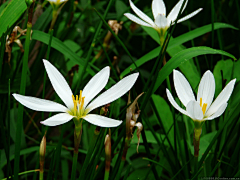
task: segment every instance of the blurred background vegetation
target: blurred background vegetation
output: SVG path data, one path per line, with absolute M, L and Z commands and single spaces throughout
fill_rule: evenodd
M 63 74 L 75 94 L 82 89 L 93 75 L 106 66 L 111 66 L 111 78 L 106 89 L 130 72 L 129 66 L 134 67 L 133 62 L 141 60 L 145 63 L 132 71 L 141 71 L 141 76 L 131 91 L 131 102 L 141 93 L 146 92 L 138 101 L 141 112 L 138 121 L 144 125 L 137 154 L 137 147 L 138 137 L 135 130 L 123 167 L 120 167 L 126 133 L 126 122 L 127 94 L 114 102 L 109 107 L 108 116 L 125 121 L 117 128 L 112 128 L 111 134 L 112 150 L 112 157 L 110 173 L 110 179 L 193 179 L 197 177 L 240 177 L 240 149 L 239 104 L 240 96 L 239 92 L 240 66 L 238 59 L 240 55 L 240 36 L 239 32 L 240 18 L 240 8 L 238 0 L 207 0 L 197 1 L 189 0 L 188 4 L 181 17 L 199 8 L 204 8 L 200 13 L 188 20 L 178 24 L 172 28 L 172 38 L 166 51 L 166 59 L 168 63 L 177 53 L 197 52 L 184 59 L 180 59 L 176 66 L 168 67 L 168 74 L 164 74 L 163 80 L 170 74 L 170 83 L 175 95 L 171 71 L 178 67 L 189 81 L 195 93 L 201 77 L 206 70 L 213 71 L 216 83 L 215 98 L 232 78 L 237 78 L 237 82 L 226 112 L 220 117 L 212 121 L 207 121 L 204 125 L 200 143 L 200 154 L 197 174 L 193 172 L 193 146 L 192 142 L 194 125 L 190 118 L 181 114 L 170 105 L 166 96 L 167 83 L 164 81 L 155 87 L 155 78 L 161 70 L 157 69 L 151 77 L 154 67 L 162 67 L 162 63 L 158 64 L 160 49 L 156 32 L 150 28 L 142 27 L 128 20 L 123 14 L 127 12 L 133 13 L 127 0 L 92 0 L 69 0 L 62 8 L 54 25 L 50 52 L 48 60 Z M 26 76 L 22 77 L 24 55 L 17 43 L 7 37 L 12 37 L 13 29 L 17 26 L 23 30 L 27 28 L 28 14 L 27 6 L 24 0 L 2 1 L 0 8 L 0 35 L 1 39 L 0 54 L 0 129 L 1 133 L 0 154 L 0 179 L 5 178 L 14 174 L 23 173 L 18 179 L 38 179 L 38 172 L 31 171 L 39 168 L 39 146 L 45 131 L 47 141 L 45 163 L 44 179 L 70 179 L 72 163 L 74 125 L 72 121 L 58 127 L 45 127 L 39 123 L 52 114 L 38 112 L 24 108 L 21 126 L 18 126 L 18 104 L 11 94 L 20 92 L 22 78 L 26 79 L 25 95 L 53 100 L 62 104 L 60 99 L 54 91 L 47 76 L 45 84 L 44 77 L 45 71 L 42 60 L 46 58 L 50 35 L 49 30 L 52 18 L 52 6 L 46 1 L 36 1 L 33 10 L 31 41 L 29 47 L 28 67 Z M 77 178 L 81 176 L 85 179 L 103 179 L 105 162 L 104 140 L 108 129 L 102 128 L 90 156 L 88 152 L 96 126 L 84 122 L 82 139 L 80 144 L 77 168 Z M 151 7 L 151 1 L 135 0 L 135 5 L 153 19 Z M 200 53 L 191 47 L 201 47 L 205 50 L 203 46 L 223 51 Z M 165 2 L 167 15 L 178 0 L 169 0 Z M 25 35 L 21 35 L 18 39 L 26 49 Z M 110 20 L 114 20 L 112 26 L 105 25 Z M 118 38 L 108 31 L 111 27 Z M 155 90 L 148 93 L 148 88 L 154 86 Z M 150 83 L 149 87 L 144 86 L 150 78 Z M 99 114 L 100 108 L 94 112 Z M 83 166 L 88 167 L 82 172 Z M 88 162 L 84 161 L 88 155 Z M 83 69 L 86 62 L 87 68 Z M 18 158 L 20 163 L 15 163 Z M 103 17 L 103 21 L 97 12 Z

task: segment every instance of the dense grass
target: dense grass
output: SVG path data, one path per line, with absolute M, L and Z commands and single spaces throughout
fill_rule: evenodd
M 64 104 L 55 92 L 46 73 L 42 59 L 48 59 L 63 75 L 76 95 L 96 73 L 106 66 L 111 66 L 110 78 L 106 90 L 127 75 L 136 72 L 140 73 L 137 81 L 131 90 L 131 103 L 140 93 L 145 92 L 138 100 L 137 110 L 141 110 L 140 115 L 136 122 L 142 122 L 143 128 L 140 138 L 140 144 L 137 152 L 138 134 L 135 126 L 131 138 L 126 129 L 126 113 L 129 105 L 128 92 L 121 98 L 111 103 L 105 116 L 124 121 L 118 128 L 111 128 L 111 162 L 109 179 L 175 179 L 179 180 L 196 179 L 203 177 L 235 177 L 240 178 L 240 142 L 239 138 L 240 132 L 239 120 L 240 106 L 240 83 L 240 65 L 239 61 L 240 43 L 239 29 L 240 21 L 240 9 L 238 0 L 204 0 L 197 3 L 190 1 L 180 18 L 199 8 L 204 8 L 200 13 L 188 20 L 170 27 L 167 32 L 163 47 L 161 48 L 158 34 L 154 29 L 137 25 L 122 15 L 127 12 L 134 13 L 131 9 L 127 0 L 93 1 L 83 0 L 77 1 L 69 0 L 61 9 L 52 30 L 49 30 L 51 24 L 53 8 L 47 1 L 39 1 L 27 6 L 24 0 L 13 0 L 1 2 L 0 11 L 0 128 L 1 133 L 0 158 L 0 178 L 29 179 L 39 179 L 39 149 L 42 138 L 46 131 L 46 149 L 43 179 L 71 179 L 75 179 L 71 173 L 72 169 L 76 168 L 76 179 L 108 179 L 108 175 L 105 170 L 105 154 L 104 141 L 109 129 L 97 127 L 85 121 L 83 123 L 81 141 L 79 146 L 76 166 L 72 167 L 74 151 L 74 125 L 73 121 L 54 127 L 46 127 L 39 122 L 55 114 L 33 111 L 23 106 L 12 97 L 13 93 L 47 99 Z M 200 140 L 200 149 L 197 164 L 194 160 L 194 148 L 193 144 L 194 130 L 194 124 L 192 120 L 172 107 L 166 95 L 166 88 L 170 89 L 176 101 L 181 104 L 176 94 L 172 76 L 173 68 L 181 71 L 188 80 L 196 96 L 200 79 L 206 70 L 210 70 L 214 74 L 216 84 L 215 99 L 229 81 L 236 78 L 236 84 L 225 112 L 220 117 L 204 123 Z M 10 44 L 11 53 L 5 52 L 6 37 L 11 34 L 15 26 L 29 30 L 23 35 L 19 39 L 23 45 L 24 53 L 15 42 Z M 153 19 L 150 1 L 136 0 L 134 4 Z M 117 33 L 106 24 L 111 20 L 117 20 L 121 27 Z M 177 2 L 177 0 L 165 1 L 167 15 Z M 102 114 L 99 108 L 92 113 Z

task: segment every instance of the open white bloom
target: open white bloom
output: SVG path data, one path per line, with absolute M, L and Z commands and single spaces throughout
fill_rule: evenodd
M 173 97 L 168 89 L 166 89 L 168 99 L 173 106 L 179 111 L 184 114 L 188 116 L 193 120 L 198 122 L 202 122 L 206 120 L 211 120 L 220 116 L 225 110 L 227 106 L 227 102 L 229 99 L 232 93 L 236 79 L 231 80 L 225 87 L 214 101 L 213 100 L 214 95 L 215 91 L 215 80 L 213 74 L 209 70 L 205 72 L 201 80 L 198 88 L 197 101 L 190 86 L 190 85 L 186 79 L 183 74 L 176 70 L 173 70 L 173 76 L 174 84 L 177 95 L 182 103 L 186 108 L 186 110 L 182 109 L 175 101 Z
M 22 104 L 27 107 L 33 110 L 39 111 L 54 112 L 61 112 L 41 122 L 43 124 L 49 126 L 56 126 L 67 122 L 73 119 L 78 121 L 82 119 L 87 121 L 92 124 L 103 127 L 115 127 L 121 124 L 123 121 L 116 120 L 102 116 L 94 114 L 88 114 L 96 108 L 112 102 L 122 96 L 128 91 L 130 90 L 136 81 L 139 74 L 135 73 L 126 77 L 106 91 L 93 100 L 92 100 L 106 85 L 108 81 L 110 72 L 110 67 L 105 67 L 93 77 L 91 79 L 80 93 L 75 98 L 69 86 L 64 78 L 61 74 L 51 63 L 46 60 L 43 60 L 46 71 L 54 89 L 58 95 L 62 100 L 66 106 L 64 106 L 58 103 L 51 101 L 17 94 L 13 94 L 14 98 Z
M 69 1 L 67 0 L 47 0 L 50 2 L 48 3 L 60 5 L 61 4 L 64 2 Z
M 178 15 L 184 0 L 180 0 L 166 17 L 166 9 L 163 0 L 153 0 L 152 3 L 152 12 L 154 17 L 154 21 L 150 18 L 133 4 L 131 0 L 129 0 L 131 8 L 140 18 L 139 18 L 134 15 L 129 13 L 125 13 L 124 15 L 136 23 L 144 26 L 151 27 L 158 31 L 161 35 L 165 35 L 164 34 L 169 27 L 170 27 L 171 23 L 173 24 L 177 18 Z M 177 23 L 184 21 L 192 17 L 202 10 L 202 8 L 199 8 L 199 9 L 184 17 L 178 20 Z M 185 3 L 181 13 L 185 10 L 188 0 L 186 0 L 186 3 Z
M 51 5 L 53 9 L 53 17 L 56 13 L 57 16 L 59 14 L 61 10 L 64 5 L 68 0 L 48 0 L 48 1 Z

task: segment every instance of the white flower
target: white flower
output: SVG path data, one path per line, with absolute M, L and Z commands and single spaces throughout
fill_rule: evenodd
M 122 96 L 128 91 L 129 91 L 136 81 L 139 73 L 135 73 L 126 77 L 106 91 L 93 100 L 92 100 L 106 85 L 108 81 L 110 72 L 110 67 L 105 67 L 99 72 L 91 79 L 80 93 L 79 96 L 74 97 L 70 88 L 66 81 L 59 71 L 49 62 L 47 60 L 43 60 L 48 76 L 51 82 L 53 87 L 58 95 L 62 100 L 65 103 L 66 107 L 58 103 L 51 101 L 17 94 L 13 94 L 14 98 L 22 104 L 27 107 L 33 110 L 39 111 L 54 112 L 61 112 L 41 122 L 43 124 L 49 126 L 56 126 L 67 122 L 74 118 L 76 120 L 84 119 L 85 120 L 92 124 L 103 127 L 115 127 L 121 124 L 123 121 L 116 120 L 102 116 L 94 114 L 89 114 L 92 110 L 98 107 L 102 106 L 111 102 L 117 99 Z
M 198 89 L 197 98 L 197 102 L 190 85 L 186 79 L 183 74 L 176 70 L 173 70 L 173 76 L 174 84 L 177 95 L 182 103 L 186 108 L 186 110 L 182 109 L 175 101 L 173 97 L 168 89 L 166 89 L 168 99 L 173 106 L 179 111 L 184 114 L 188 116 L 193 120 L 198 122 L 202 122 L 206 120 L 211 120 L 220 116 L 225 110 L 227 106 L 227 102 L 231 95 L 233 90 L 236 79 L 231 80 L 212 103 L 215 91 L 215 80 L 213 74 L 209 70 L 205 72 L 200 82 Z
M 48 3 L 60 5 L 61 4 L 64 2 L 69 1 L 67 0 L 47 0 L 50 2 Z
M 166 17 L 166 9 L 163 0 L 153 0 L 152 3 L 152 12 L 154 17 L 154 21 L 145 14 L 134 5 L 131 0 L 129 0 L 131 8 L 140 18 L 139 18 L 134 15 L 129 13 L 125 13 L 124 15 L 136 23 L 144 26 L 151 27 L 157 30 L 163 36 L 166 31 L 175 21 L 176 20 L 184 0 L 180 0 Z M 192 17 L 202 10 L 202 8 L 199 8 L 199 9 L 184 17 L 178 20 L 177 23 L 184 21 Z M 183 8 L 181 13 L 185 10 L 188 0 L 186 0 L 186 2 Z

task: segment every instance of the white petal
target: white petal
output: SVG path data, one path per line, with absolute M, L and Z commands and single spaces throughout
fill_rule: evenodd
M 134 73 L 124 78 L 116 84 L 106 91 L 99 96 L 88 105 L 86 109 L 89 111 L 87 112 L 89 112 L 96 108 L 109 103 L 119 98 L 124 95 L 124 94 L 130 90 L 135 83 L 139 74 L 140 73 Z
M 131 20 L 136 23 L 140 25 L 146 26 L 149 27 L 153 27 L 153 26 L 145 22 L 134 15 L 133 15 L 129 13 L 125 13 L 124 15 Z
M 59 0 L 61 1 L 55 0 L 48 0 L 49 2 L 58 3 L 56 4 L 62 3 L 68 0 Z
M 90 101 L 105 87 L 108 81 L 110 73 L 110 69 L 108 66 L 104 68 L 93 77 L 91 79 L 84 88 L 82 92 L 82 96 L 86 98 L 84 100 L 84 107 L 83 105 L 84 109 Z
M 171 11 L 168 15 L 167 18 L 169 23 L 172 22 L 173 23 L 176 19 L 178 15 L 181 8 L 182 4 L 184 1 L 185 0 L 180 0 Z M 181 13 L 184 11 L 188 2 L 188 0 L 186 0 L 186 2 L 183 8 Z
M 98 115 L 93 114 L 89 114 L 84 117 L 82 118 L 84 119 L 90 123 L 97 126 L 104 127 L 116 127 L 118 126 L 123 122 L 118 120 L 113 119 Z
M 155 24 L 160 28 L 164 28 L 168 27 L 168 23 L 167 19 L 164 15 L 160 14 L 156 17 L 155 22 Z
M 14 98 L 23 105 L 29 108 L 30 109 L 38 111 L 55 112 L 64 112 L 68 111 L 68 109 L 62 105 L 58 103 L 51 101 L 37 98 L 28 96 L 25 96 L 17 94 L 13 94 Z
M 186 111 L 179 106 L 174 99 L 172 95 L 168 89 L 166 89 L 167 96 L 170 102 L 174 107 L 176 109 L 183 114 L 187 115 L 188 116 L 189 116 L 187 112 L 188 111 Z
M 72 116 L 66 113 L 61 113 L 57 114 L 45 120 L 40 122 L 42 124 L 48 126 L 55 126 L 63 124 L 71 120 L 74 116 Z
M 223 114 L 223 113 L 225 110 L 228 104 L 229 103 L 223 103 L 215 113 L 209 117 L 208 117 L 204 120 L 211 120 L 216 118 Z
M 186 78 L 185 78 L 183 74 L 176 70 L 173 70 L 173 76 L 175 89 L 178 96 L 183 105 L 186 107 L 189 101 L 190 102 L 191 100 L 195 100 L 195 98 L 191 87 L 189 83 Z
M 200 105 L 200 98 L 202 98 L 202 106 L 205 102 L 207 105 L 206 111 L 207 111 L 211 104 L 214 96 L 215 90 L 215 80 L 213 74 L 209 70 L 205 72 L 200 82 L 198 89 L 197 100 Z
M 73 95 L 71 90 L 68 84 L 62 75 L 49 61 L 45 60 L 43 60 L 48 76 L 51 82 L 54 89 L 58 95 L 69 109 L 72 109 L 74 105 L 73 106 L 72 95 Z
M 151 18 L 150 18 L 144 13 L 140 10 L 133 4 L 131 0 L 129 0 L 130 5 L 133 11 L 143 20 L 153 26 L 154 26 L 154 23 Z
M 164 0 L 153 0 L 152 3 L 152 10 L 154 18 L 155 20 L 156 18 L 158 15 L 158 14 L 162 14 L 162 15 L 166 16 L 166 10 L 165 5 L 163 1 Z
M 208 117 L 217 112 L 217 111 L 220 107 L 223 104 L 227 102 L 231 95 L 234 87 L 234 85 L 236 81 L 236 79 L 234 79 L 230 81 L 218 96 L 212 104 L 208 110 L 205 115 L 206 116 Z
M 195 120 L 203 120 L 203 113 L 201 108 L 198 102 L 193 100 L 194 101 L 191 101 L 188 103 L 186 108 L 187 112 L 192 119 Z
M 192 17 L 199 13 L 203 8 L 199 8 L 199 9 L 184 17 L 178 20 L 177 23 L 179 23 L 191 18 Z

